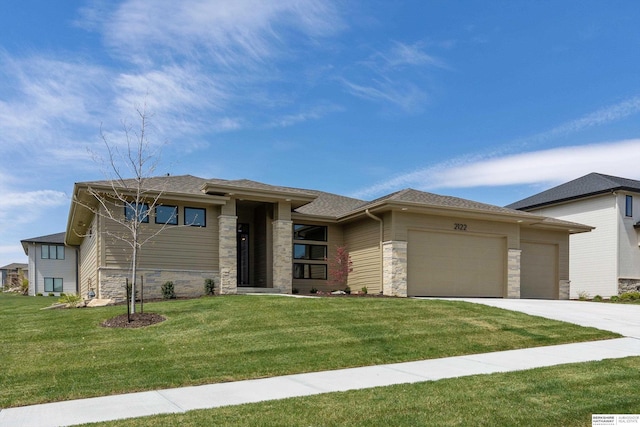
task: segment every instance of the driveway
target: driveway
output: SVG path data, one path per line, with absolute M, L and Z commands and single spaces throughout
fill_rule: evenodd
M 437 298 L 459 301 L 464 301 L 496 307 L 514 311 L 518 311 L 528 314 L 567 322 L 589 327 L 615 332 L 627 337 L 640 338 L 640 304 L 624 304 L 602 303 L 568 300 L 504 299 L 480 298 Z

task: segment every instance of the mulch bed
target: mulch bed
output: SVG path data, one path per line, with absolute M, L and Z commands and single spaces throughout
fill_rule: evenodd
M 138 328 L 153 325 L 165 321 L 167 318 L 155 313 L 134 313 L 130 315 L 131 321 L 129 322 L 127 314 L 123 314 L 104 321 L 100 326 L 112 328 Z

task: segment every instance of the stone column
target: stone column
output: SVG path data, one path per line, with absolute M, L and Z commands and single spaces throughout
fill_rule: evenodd
M 382 284 L 383 294 L 392 296 L 407 297 L 407 242 L 401 241 L 388 241 L 383 243 L 382 276 L 383 283 Z
M 219 223 L 219 263 L 220 277 L 219 294 L 237 294 L 237 216 L 227 215 L 221 215 L 218 217 Z
M 560 300 L 566 300 L 570 299 L 570 281 L 568 280 L 560 280 L 559 283 L 559 296 L 558 296 Z
M 508 249 L 508 261 L 507 294 L 507 298 L 520 299 L 520 286 L 521 264 L 521 249 Z
M 273 288 L 278 290 L 282 293 L 292 293 L 293 268 L 292 266 L 293 258 L 293 224 L 291 220 L 284 220 L 281 219 L 273 221 Z

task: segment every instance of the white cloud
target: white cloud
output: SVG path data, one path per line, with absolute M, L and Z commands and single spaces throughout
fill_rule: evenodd
M 595 126 L 603 125 L 620 120 L 640 112 L 640 96 L 636 96 L 612 105 L 604 107 L 575 120 L 564 123 L 552 129 L 524 139 L 517 142 L 534 142 L 543 141 L 562 136 L 582 131 Z
M 130 0 L 123 3 L 112 13 L 107 15 L 102 23 L 107 43 L 120 54 L 127 55 L 130 61 L 144 63 L 157 55 L 175 57 L 207 58 L 222 67 L 251 66 L 278 53 L 283 32 L 293 30 L 311 38 L 331 35 L 343 28 L 342 20 L 332 2 L 313 0 L 281 0 L 277 1 L 247 0 L 224 1 L 198 0 L 184 1 L 160 0 L 152 4 L 144 0 Z M 85 9 L 85 16 L 95 22 L 96 18 L 95 9 Z
M 449 188 L 469 188 L 473 187 L 542 184 L 559 184 L 592 172 L 596 172 L 632 178 L 640 178 L 638 167 L 640 163 L 640 138 L 589 145 L 564 147 L 489 158 L 461 158 L 409 173 L 397 176 L 387 181 L 355 193 L 354 197 L 364 198 L 405 187 L 412 187 L 422 190 L 429 190 Z
M 353 95 L 361 98 L 376 101 L 382 101 L 396 106 L 407 112 L 414 112 L 419 111 L 421 107 L 427 99 L 426 93 L 418 87 L 409 82 L 399 81 L 393 81 L 386 78 L 372 80 L 367 84 L 362 85 L 343 79 L 342 82 L 347 91 Z

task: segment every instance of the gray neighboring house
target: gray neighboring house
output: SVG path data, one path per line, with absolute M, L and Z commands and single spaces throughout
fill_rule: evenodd
M 595 230 L 589 233 L 573 234 L 570 240 L 570 298 L 576 298 L 582 295 L 609 297 L 627 291 L 640 289 L 640 181 L 597 173 L 591 173 L 516 202 L 506 207 L 568 221 L 573 221 L 594 226 Z
M 28 265 L 23 263 L 11 263 L 0 268 L 0 273 L 1 285 L 2 289 L 20 286 L 21 278 L 27 276 Z
M 28 271 L 29 289 L 28 294 L 32 296 L 39 294 L 47 295 L 51 293 L 57 296 L 61 293 L 78 294 L 78 288 L 77 248 L 65 246 L 65 232 L 53 234 L 21 240 L 24 251 L 28 258 Z

